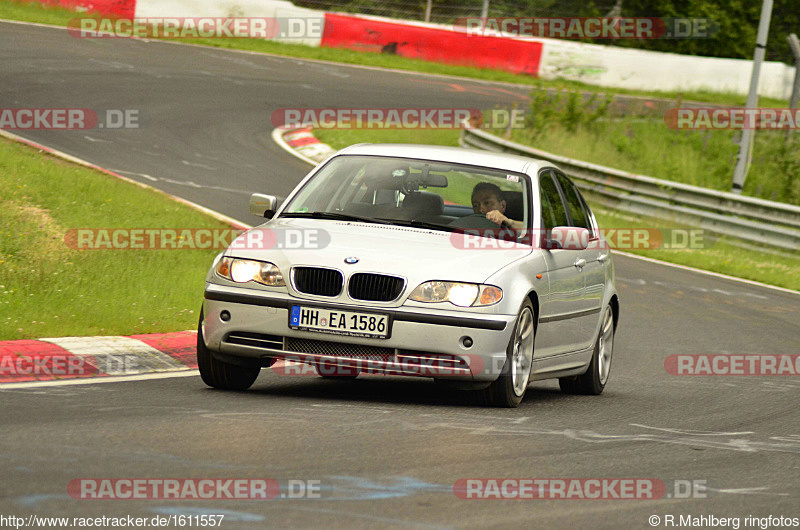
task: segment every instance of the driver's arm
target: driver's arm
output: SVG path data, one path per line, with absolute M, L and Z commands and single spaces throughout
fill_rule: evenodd
M 498 210 L 493 210 L 486 213 L 486 218 L 491 221 L 501 226 L 506 226 L 510 228 L 520 230 L 525 228 L 523 222 L 511 219 L 506 216 Z

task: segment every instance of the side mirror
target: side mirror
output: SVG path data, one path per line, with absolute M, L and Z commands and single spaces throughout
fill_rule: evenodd
M 259 217 L 270 219 L 274 216 L 277 210 L 277 206 L 278 202 L 275 196 L 255 193 L 251 195 L 249 205 L 250 213 Z
M 552 229 L 550 233 L 550 237 L 546 240 L 544 247 L 548 249 L 583 250 L 589 247 L 590 232 L 587 228 L 560 226 Z

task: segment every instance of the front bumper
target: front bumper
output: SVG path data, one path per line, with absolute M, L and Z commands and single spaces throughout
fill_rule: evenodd
M 462 312 L 433 309 L 422 314 L 418 308 L 380 308 L 368 306 L 332 304 L 297 299 L 282 293 L 265 293 L 207 284 L 204 300 L 203 338 L 211 353 L 223 360 L 269 365 L 276 358 L 315 364 L 322 363 L 353 367 L 360 371 L 398 375 L 431 377 L 473 381 L 491 381 L 497 378 L 505 362 L 507 349 L 516 315 L 466 315 Z M 386 339 L 352 337 L 290 329 L 289 324 L 289 307 L 294 304 L 389 314 L 391 322 L 391 336 Z M 220 316 L 225 310 L 230 316 L 225 322 Z M 470 347 L 465 346 L 465 336 L 473 341 Z

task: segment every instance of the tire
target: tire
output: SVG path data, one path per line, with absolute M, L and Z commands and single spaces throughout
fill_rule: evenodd
M 210 350 L 205 346 L 202 323 L 203 315 L 201 310 L 200 322 L 197 337 L 197 358 L 198 366 L 202 380 L 207 385 L 214 388 L 226 390 L 246 390 L 254 383 L 260 372 L 260 367 L 244 367 L 221 361 L 215 358 Z
M 530 380 L 530 375 L 532 368 L 535 334 L 535 317 L 531 302 L 526 300 L 519 312 L 507 350 L 507 358 L 500 376 L 483 391 L 483 397 L 486 404 L 497 407 L 514 408 L 518 406 L 524 397 L 527 386 Z
M 581 375 L 559 379 L 559 385 L 563 393 L 583 395 L 600 395 L 603 391 L 609 378 L 613 353 L 614 327 L 614 318 L 610 305 L 605 310 L 600 329 L 596 340 L 591 362 L 586 372 Z

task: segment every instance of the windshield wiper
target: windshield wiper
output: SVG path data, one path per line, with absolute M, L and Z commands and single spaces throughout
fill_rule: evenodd
M 379 220 L 388 222 L 390 224 L 420 228 L 424 228 L 443 231 L 453 232 L 459 229 L 455 227 L 423 221 L 380 218 Z
M 355 221 L 368 223 L 389 224 L 384 220 L 362 216 L 360 216 L 338 212 L 333 212 L 318 211 L 314 212 L 296 212 L 283 214 L 279 217 L 294 218 L 302 218 L 325 219 L 348 221 Z

